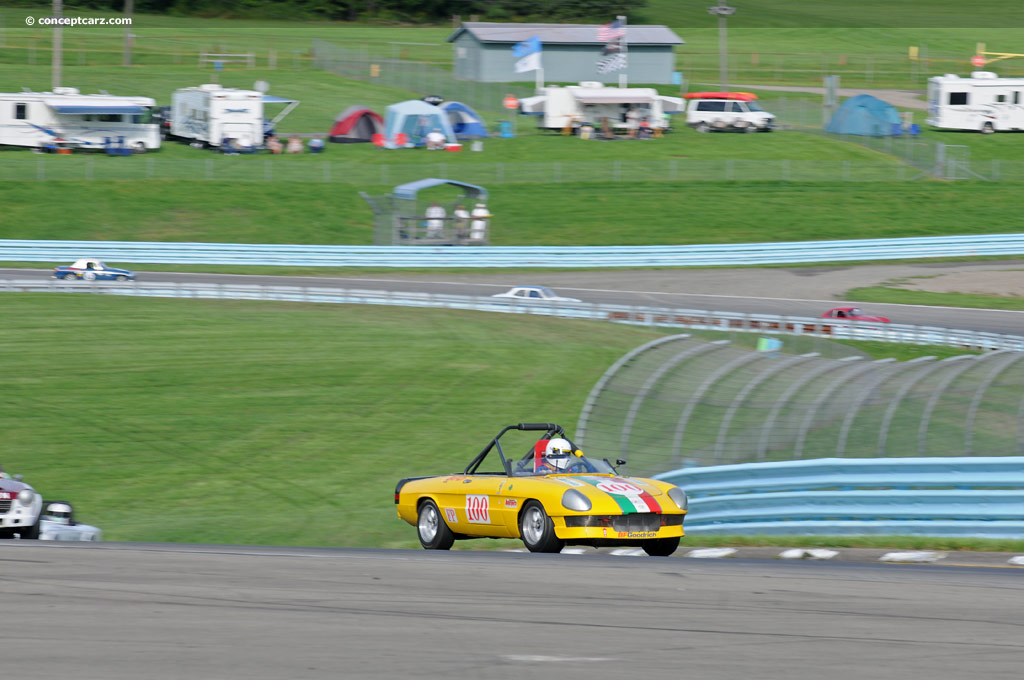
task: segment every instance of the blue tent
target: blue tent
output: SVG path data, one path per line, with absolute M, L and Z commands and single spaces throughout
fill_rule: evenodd
M 871 95 L 861 94 L 848 99 L 841 104 L 825 128 L 826 132 L 867 136 L 887 136 L 900 133 L 901 117 L 895 107 Z
M 383 146 L 391 149 L 409 146 L 424 146 L 426 134 L 436 129 L 444 134 L 449 143 L 457 143 L 457 139 L 448 118 L 447 114 L 440 108 L 420 100 L 408 100 L 387 107 L 385 118 Z M 397 137 L 401 133 L 404 143 Z
M 439 106 L 446 112 L 454 132 L 458 139 L 479 138 L 488 136 L 484 122 L 478 114 L 468 106 L 460 102 L 449 101 Z

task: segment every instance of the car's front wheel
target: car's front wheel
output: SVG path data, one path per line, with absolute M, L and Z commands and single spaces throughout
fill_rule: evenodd
M 31 527 L 27 527 L 18 531 L 19 535 L 22 540 L 35 540 L 39 539 L 40 533 L 40 518 L 37 518 L 35 523 Z
M 85 272 L 82 276 L 83 279 L 88 281 L 92 281 L 96 279 L 96 274 L 93 272 Z
M 429 550 L 449 550 L 454 542 L 454 535 L 443 519 L 435 502 L 427 499 L 420 507 L 417 524 L 418 536 L 422 546 Z
M 75 273 L 69 272 L 64 274 L 62 278 L 65 280 L 74 280 L 77 278 Z
M 699 122 L 695 127 L 696 131 L 702 133 L 706 133 L 710 131 L 710 126 L 705 122 Z
M 560 552 L 564 546 L 564 542 L 556 536 L 553 523 L 546 513 L 543 507 L 539 502 L 530 500 L 526 503 L 519 520 L 520 534 L 524 544 L 530 552 L 551 553 Z
M 653 539 L 644 541 L 641 545 L 642 549 L 650 556 L 670 556 L 675 552 L 679 545 L 680 541 L 680 537 L 671 537 L 673 538 Z
M 125 275 L 118 275 L 115 280 L 121 282 L 129 280 L 127 279 L 129 278 Z

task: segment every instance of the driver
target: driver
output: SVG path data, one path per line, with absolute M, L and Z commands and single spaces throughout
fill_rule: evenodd
M 555 438 L 548 441 L 543 455 L 536 469 L 537 472 L 566 472 L 570 466 L 570 462 L 573 455 L 573 451 L 571 443 L 567 440 L 563 438 Z

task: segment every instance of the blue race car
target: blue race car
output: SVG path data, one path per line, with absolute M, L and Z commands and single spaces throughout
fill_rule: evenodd
M 97 258 L 83 258 L 76 261 L 71 266 L 58 266 L 53 270 L 52 277 L 57 279 L 70 280 L 83 280 L 90 281 L 101 280 L 120 281 L 135 280 L 137 274 L 132 271 L 110 267 Z

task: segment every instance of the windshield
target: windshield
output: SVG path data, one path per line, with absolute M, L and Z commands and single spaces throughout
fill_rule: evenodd
M 582 455 L 570 455 L 562 468 L 555 470 L 543 465 L 539 457 L 532 450 L 516 463 L 512 465 L 512 476 L 539 476 L 553 474 L 579 474 L 583 473 L 596 474 L 614 474 L 615 470 L 605 461 L 588 458 Z
M 748 109 L 752 112 L 763 112 L 764 110 L 757 102 L 753 101 L 748 101 L 747 103 Z
M 859 316 L 863 315 L 863 311 L 859 308 L 852 308 L 847 311 L 849 316 Z

